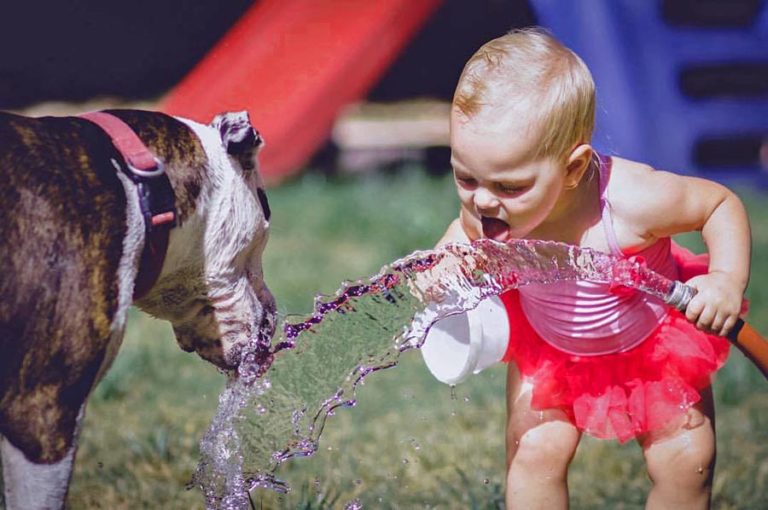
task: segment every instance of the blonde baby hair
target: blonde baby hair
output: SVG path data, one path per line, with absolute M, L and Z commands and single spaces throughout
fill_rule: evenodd
M 536 123 L 531 127 L 539 130 L 541 138 L 535 157 L 565 158 L 578 143 L 590 143 L 594 127 L 595 105 L 595 87 L 590 71 L 580 58 L 540 26 L 514 30 L 483 45 L 467 62 L 460 77 L 453 101 L 454 108 L 469 119 L 486 110 L 502 115 L 512 112 L 529 112 Z

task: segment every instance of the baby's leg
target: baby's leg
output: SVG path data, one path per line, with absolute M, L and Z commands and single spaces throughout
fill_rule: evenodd
M 682 423 L 662 432 L 650 433 L 638 439 L 646 460 L 648 472 L 653 484 L 647 503 L 646 509 L 704 509 L 709 508 L 716 452 L 715 447 L 715 432 L 714 409 L 711 388 L 707 388 L 702 393 L 702 399 L 697 405 L 690 409 Z
M 508 403 L 507 426 L 507 473 L 506 506 L 508 510 L 525 509 L 555 509 L 568 508 L 567 470 L 576 450 L 581 434 L 568 420 L 564 413 L 558 410 L 538 411 L 531 409 L 531 384 L 522 380 L 515 365 L 511 362 L 508 369 L 507 392 Z

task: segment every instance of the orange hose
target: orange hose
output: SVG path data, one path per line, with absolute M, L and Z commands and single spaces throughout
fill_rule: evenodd
M 768 341 L 757 332 L 748 324 L 740 320 L 740 322 L 728 336 L 728 338 L 735 346 L 741 350 L 743 354 L 753 362 L 762 373 L 767 380 L 768 378 Z

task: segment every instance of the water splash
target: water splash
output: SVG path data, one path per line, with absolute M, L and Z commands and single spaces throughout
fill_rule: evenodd
M 274 476 L 280 464 L 293 457 L 313 455 L 327 418 L 340 406 L 355 406 L 355 388 L 370 373 L 395 366 L 402 351 L 420 347 L 430 326 L 439 319 L 475 308 L 482 299 L 522 285 L 577 279 L 611 282 L 644 290 L 662 297 L 669 291 L 669 281 L 646 270 L 642 263 L 560 243 L 524 240 L 504 244 L 482 239 L 471 244 L 451 244 L 438 249 L 414 253 L 387 266 L 371 279 L 345 283 L 333 296 L 317 296 L 311 316 L 287 318 L 276 341 L 257 339 L 243 351 L 237 377 L 231 379 L 220 398 L 217 413 L 201 444 L 202 459 L 192 482 L 202 488 L 208 508 L 237 509 L 249 507 L 249 491 L 260 486 L 285 493 L 288 486 Z

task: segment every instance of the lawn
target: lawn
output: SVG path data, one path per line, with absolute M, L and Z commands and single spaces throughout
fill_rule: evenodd
M 359 389 L 357 407 L 339 410 L 328 422 L 316 456 L 287 462 L 278 472 L 294 489 L 284 496 L 258 490 L 252 495 L 255 508 L 340 508 L 357 500 L 367 508 L 503 508 L 504 448 L 504 366 L 495 367 L 452 390 L 430 378 L 417 352 L 408 352 L 397 367 L 371 375 Z M 89 404 L 69 500 L 70 508 L 149 508 L 180 509 L 203 508 L 200 491 L 185 489 L 196 466 L 198 444 L 215 409 L 225 379 L 212 366 L 178 348 L 168 325 L 132 310 L 125 343 L 111 371 L 97 388 Z M 372 275 L 383 265 L 415 250 L 433 246 L 457 208 L 450 179 L 425 177 L 416 167 L 398 172 L 331 180 L 312 173 L 269 191 L 273 214 L 271 238 L 265 254 L 265 272 L 282 314 L 309 312 L 315 293 L 333 293 L 342 281 Z M 714 384 L 718 406 L 718 464 L 715 481 L 714 509 L 768 508 L 768 384 L 736 350 Z M 583 440 L 569 474 L 573 508 L 642 508 L 649 485 L 637 445 Z M 768 208 L 765 197 L 745 188 L 739 192 L 747 203 L 754 230 L 754 267 L 748 295 L 752 303 L 751 324 L 768 334 L 768 289 Z M 693 235 L 680 240 L 690 246 L 700 246 Z

